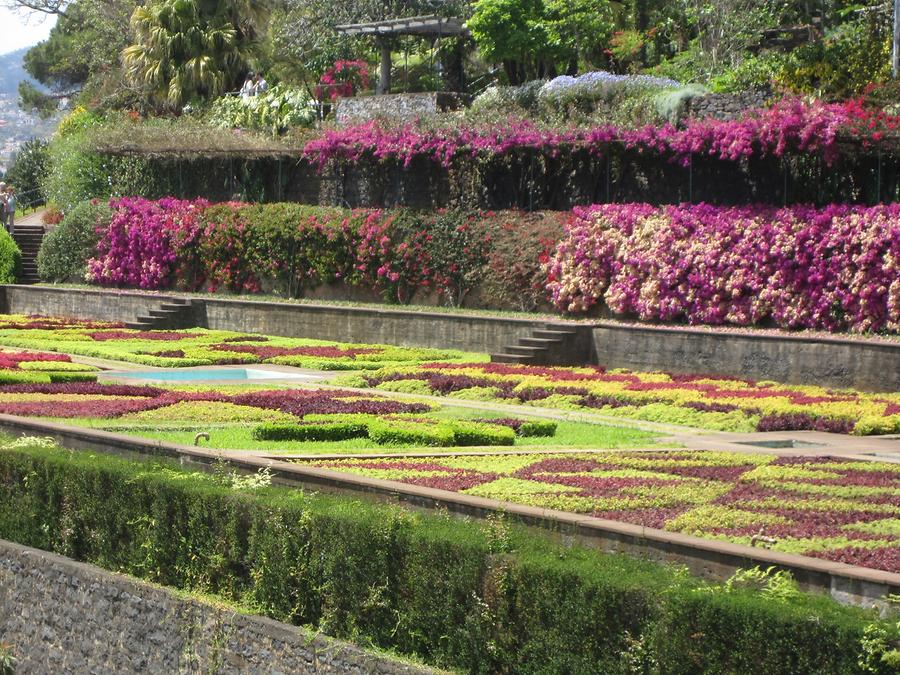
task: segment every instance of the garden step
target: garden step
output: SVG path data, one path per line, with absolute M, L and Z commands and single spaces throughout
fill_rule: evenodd
M 172 318 L 178 315 L 182 312 L 182 308 L 176 309 L 171 309 L 162 308 L 158 309 L 151 309 L 148 311 L 149 317 Z
M 554 338 L 540 337 L 527 337 L 525 338 L 520 338 L 519 343 L 522 346 L 533 347 L 541 349 L 546 349 L 554 345 L 561 344 L 563 341 L 561 337 Z
M 507 347 L 507 353 L 529 357 L 535 357 L 545 351 L 545 349 L 540 347 L 534 347 L 519 345 L 512 345 Z
M 532 363 L 533 361 L 531 357 L 524 356 L 516 354 L 498 353 L 500 354 L 491 354 L 491 362 L 496 363 L 521 364 Z
M 536 338 L 557 339 L 562 339 L 576 334 L 577 330 L 557 329 L 544 328 L 546 329 L 537 329 L 532 332 L 532 337 Z

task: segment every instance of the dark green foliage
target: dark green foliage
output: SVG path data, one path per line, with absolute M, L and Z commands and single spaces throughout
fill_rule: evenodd
M 460 420 L 449 423 L 454 435 L 454 446 L 509 446 L 514 445 L 516 434 L 511 428 L 475 422 Z
M 530 420 L 523 423 L 516 432 L 520 437 L 551 437 L 555 435 L 557 428 L 557 423 L 551 420 Z
M 11 236 L 4 228 L 0 228 L 0 283 L 4 284 L 15 283 L 21 267 L 21 251 Z
M 4 181 L 15 187 L 16 193 L 19 207 L 44 204 L 42 185 L 44 177 L 47 173 L 49 165 L 49 151 L 47 142 L 40 139 L 31 139 L 23 144 L 16 153 L 14 162 L 7 172 Z
M 76 372 L 52 372 L 48 374 L 51 383 L 84 382 L 97 382 L 97 375 L 92 373 Z
M 660 565 L 575 547 L 563 548 L 541 535 L 497 521 L 478 523 L 407 511 L 399 507 L 280 488 L 241 491 L 217 475 L 187 473 L 173 464 L 149 464 L 56 449 L 0 450 L 0 537 L 171 586 L 219 595 L 248 604 L 276 619 L 314 626 L 334 636 L 419 655 L 436 665 L 478 673 L 856 673 L 864 626 L 877 622 L 896 640 L 894 629 L 870 612 L 842 607 L 825 598 L 800 594 L 788 602 L 769 598 L 757 591 L 710 586 Z
M 57 282 L 72 282 L 84 280 L 87 260 L 96 254 L 96 247 L 98 239 L 97 226 L 107 226 L 113 214 L 107 203 L 94 200 L 79 203 L 65 217 L 43 240 L 37 259 L 39 277 L 44 281 Z
M 262 441 L 297 441 L 301 442 L 314 441 L 338 441 L 366 437 L 368 433 L 367 425 L 360 423 L 291 424 L 279 423 L 267 423 L 257 426 L 253 431 L 253 438 Z

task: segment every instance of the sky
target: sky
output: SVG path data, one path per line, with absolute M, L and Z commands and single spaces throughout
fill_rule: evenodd
M 56 20 L 56 17 L 33 12 L 15 11 L 9 9 L 5 6 L 0 5 L 0 55 L 36 44 L 47 37 Z

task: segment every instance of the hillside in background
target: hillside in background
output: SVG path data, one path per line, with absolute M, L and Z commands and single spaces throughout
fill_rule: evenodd
M 17 90 L 19 82 L 25 79 L 30 79 L 24 68 L 23 60 L 28 48 L 24 48 L 19 50 L 0 55 L 0 95 L 15 98 L 17 95 Z
M 48 137 L 56 127 L 57 120 L 41 120 L 22 111 L 18 106 L 18 85 L 21 80 L 30 79 L 23 65 L 24 54 L 28 51 L 27 48 L 0 55 L 0 172 L 5 171 L 11 159 L 22 143 L 34 137 Z

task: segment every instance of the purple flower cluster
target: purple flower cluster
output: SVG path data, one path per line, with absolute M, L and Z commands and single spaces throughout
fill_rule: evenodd
M 87 280 L 109 286 L 124 286 L 154 289 L 167 287 L 176 265 L 178 246 L 174 243 L 182 237 L 190 239 L 196 229 L 196 216 L 208 205 L 204 200 L 184 201 L 171 198 L 154 201 L 133 197 L 112 200 L 113 217 L 108 226 L 101 228 L 96 257 L 88 261 Z
M 576 209 L 576 214 L 546 267 L 548 290 L 556 307 L 571 313 L 584 312 L 603 302 L 614 312 L 662 321 L 685 319 L 693 324 L 720 324 L 751 325 L 770 320 L 781 327 L 865 331 L 900 331 L 900 205 L 863 206 L 833 205 L 824 208 L 716 207 L 704 204 L 655 208 L 641 203 Z

